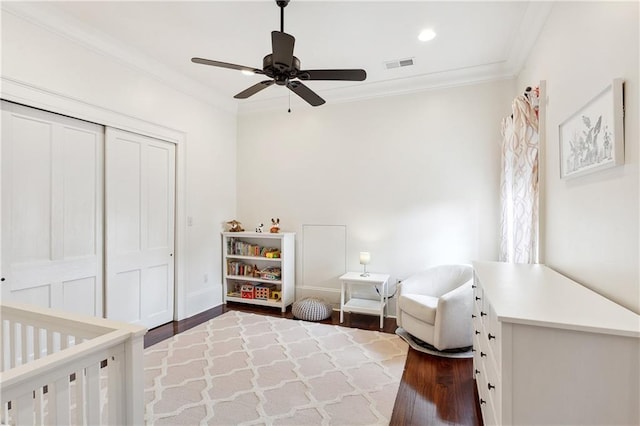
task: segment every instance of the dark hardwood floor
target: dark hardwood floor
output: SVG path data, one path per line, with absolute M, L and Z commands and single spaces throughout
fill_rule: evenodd
M 437 357 L 410 349 L 408 355 L 390 423 L 390 425 L 482 425 L 481 415 L 477 400 L 471 359 L 456 359 Z M 225 312 L 233 310 L 289 318 L 293 318 L 290 308 L 285 314 L 276 309 L 237 303 L 229 303 L 178 322 L 173 322 L 150 330 L 145 337 L 145 348 L 200 324 Z M 396 327 L 395 318 L 386 318 L 383 329 L 379 330 L 379 317 L 375 316 L 346 313 L 343 326 L 394 333 Z M 339 325 L 339 312 L 334 312 L 332 316 L 322 323 Z

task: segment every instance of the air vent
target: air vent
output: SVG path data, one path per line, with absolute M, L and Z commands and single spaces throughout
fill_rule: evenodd
M 392 69 L 402 67 L 410 66 L 414 65 L 414 61 L 413 58 L 407 58 L 405 59 L 401 59 L 390 61 L 386 61 L 385 64 L 385 68 L 388 69 Z

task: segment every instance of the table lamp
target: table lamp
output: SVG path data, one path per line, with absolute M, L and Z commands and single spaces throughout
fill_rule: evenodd
M 363 266 L 363 273 L 359 276 L 365 277 L 369 276 L 369 274 L 366 269 L 366 265 L 370 263 L 370 253 L 368 252 L 360 252 L 359 257 L 359 261 Z

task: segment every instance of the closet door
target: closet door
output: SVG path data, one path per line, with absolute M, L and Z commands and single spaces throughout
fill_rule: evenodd
M 107 127 L 106 136 L 105 183 L 106 193 L 106 318 L 139 324 L 151 328 L 173 320 L 174 296 L 174 256 L 175 144 Z
M 1 275 L 2 298 L 31 304 L 98 316 L 103 314 L 103 236 L 102 221 L 103 199 L 103 166 L 104 130 L 102 126 L 2 101 L 1 186 L 2 194 Z

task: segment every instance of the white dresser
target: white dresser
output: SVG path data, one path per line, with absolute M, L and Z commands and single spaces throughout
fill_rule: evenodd
M 474 262 L 474 370 L 484 425 L 640 425 L 640 316 L 622 307 L 543 265 L 508 264 L 495 262 Z

